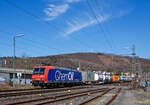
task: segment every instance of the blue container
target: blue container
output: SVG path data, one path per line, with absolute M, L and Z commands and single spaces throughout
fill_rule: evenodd
M 82 77 L 81 72 L 76 71 L 78 70 L 74 70 L 66 69 L 57 68 L 55 69 L 50 69 L 48 73 L 48 82 L 70 82 L 68 83 L 72 82 L 70 83 L 78 82 L 82 82 Z

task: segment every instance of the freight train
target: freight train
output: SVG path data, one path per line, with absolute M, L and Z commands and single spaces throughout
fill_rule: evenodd
M 63 68 L 51 66 L 35 66 L 34 69 L 32 76 L 32 85 L 35 86 L 39 86 L 43 88 L 44 87 L 52 87 L 67 86 L 71 86 L 87 84 L 91 84 L 104 83 L 108 83 L 117 82 L 121 81 L 120 77 L 117 75 L 113 75 L 109 73 L 103 72 L 87 71 L 74 70 L 73 69 Z

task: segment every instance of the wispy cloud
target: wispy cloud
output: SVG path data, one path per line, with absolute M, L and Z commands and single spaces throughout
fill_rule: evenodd
M 44 9 L 45 14 L 49 17 L 44 20 L 46 21 L 50 21 L 54 19 L 61 14 L 65 13 L 69 8 L 69 5 L 68 4 L 58 5 L 58 6 L 51 4 L 49 4 L 49 7 Z
M 79 2 L 81 0 L 66 0 L 66 2 L 71 3 L 75 2 Z
M 127 10 L 119 10 L 117 14 L 115 15 L 114 16 L 114 17 L 119 18 L 128 14 L 132 11 L 133 11 L 133 8 L 131 8 Z
M 64 4 L 60 5 L 49 4 L 47 9 L 46 7 L 44 10 L 44 12 L 48 17 L 43 20 L 48 21 L 49 21 L 53 20 L 60 15 L 65 13 L 70 7 L 69 5 L 71 4 L 69 3 L 80 2 L 80 0 L 65 0 Z
M 73 22 L 68 22 L 67 25 L 68 23 L 68 28 L 66 30 L 64 35 L 62 36 L 66 37 L 70 35 L 75 32 L 87 27 L 92 25 L 97 24 L 100 22 L 100 23 L 105 21 L 111 16 L 106 15 L 108 16 L 103 17 L 99 17 L 98 20 L 97 22 L 97 20 L 90 17 L 90 18 L 87 19 L 89 20 L 85 20 L 84 18 L 84 21 L 79 18 L 77 20 L 77 18 L 72 21 Z
M 101 23 L 108 20 L 108 19 L 119 18 L 124 16 L 130 13 L 133 9 L 134 8 L 131 8 L 127 10 L 119 10 L 117 13 L 113 14 L 105 15 L 104 13 L 104 16 L 100 16 L 98 19 L 98 21 L 90 16 L 88 15 L 87 15 L 82 18 L 80 17 L 81 18 L 76 18 L 71 21 L 67 22 L 68 26 L 67 30 L 66 28 L 65 30 L 65 34 L 62 36 L 66 37 L 72 34 L 73 33 L 81 30 L 92 25 L 94 25 L 100 23 Z M 84 18 L 87 17 L 88 17 L 88 19 Z

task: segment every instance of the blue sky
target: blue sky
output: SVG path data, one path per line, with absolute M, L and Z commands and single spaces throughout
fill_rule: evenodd
M 138 56 L 145 58 L 150 58 L 150 51 L 149 47 L 150 43 L 149 38 L 150 40 L 150 16 L 149 12 L 150 8 L 150 0 L 0 0 L 0 56 L 13 56 L 13 36 L 21 34 L 24 34 L 24 37 L 16 38 L 16 56 L 42 56 L 62 54 L 68 53 L 85 52 L 98 52 L 120 54 L 130 54 L 131 50 L 132 44 L 136 44 L 136 52 Z

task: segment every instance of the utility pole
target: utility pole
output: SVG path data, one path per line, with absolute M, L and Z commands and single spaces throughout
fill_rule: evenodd
M 138 66 L 139 70 L 138 77 L 138 82 L 140 83 L 143 78 L 142 70 L 140 61 L 138 59 L 138 64 L 139 68 Z M 139 84 L 139 85 L 140 85 L 141 84 Z
M 21 35 L 17 35 L 13 37 L 13 66 L 14 70 L 13 77 L 13 87 L 15 87 L 16 83 L 15 79 L 16 75 L 15 76 L 16 72 L 16 38 L 18 38 L 24 36 L 24 34 L 19 34 Z
M 133 74 L 131 75 L 135 74 L 136 68 L 136 64 L 135 57 L 136 53 L 135 52 L 135 45 L 133 43 L 132 50 L 132 73 Z M 132 77 L 132 81 L 131 85 L 132 89 L 134 87 L 134 83 L 135 75 L 134 76 L 134 78 Z
M 16 74 L 15 76 L 16 72 L 15 74 L 16 70 L 16 61 L 15 56 L 16 58 L 15 53 L 16 53 L 15 50 L 16 52 L 15 48 L 16 42 L 16 38 L 14 37 L 13 36 L 13 40 L 14 44 L 13 42 L 14 46 L 14 50 L 13 53 L 14 51 L 13 60 L 13 66 L 14 70 L 13 77 L 13 87 L 14 87 L 16 83 L 15 84 L 15 80 Z
M 114 68 L 114 55 L 112 55 L 112 72 Z
M 27 65 L 27 61 L 25 57 L 24 60 L 24 85 L 26 85 L 26 73 Z

